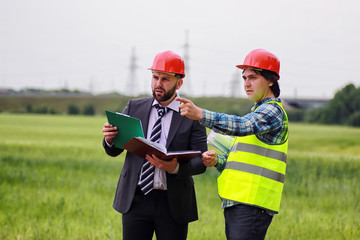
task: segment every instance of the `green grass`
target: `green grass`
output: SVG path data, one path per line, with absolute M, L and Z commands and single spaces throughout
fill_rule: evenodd
M 0 239 L 121 239 L 122 234 L 121 223 L 121 215 L 112 209 L 113 198 L 124 155 L 114 158 L 107 156 L 102 149 L 102 125 L 106 121 L 105 117 L 75 117 L 65 116 L 0 114 Z M 267 234 L 267 239 L 360 239 L 360 189 L 358 185 L 360 181 L 360 128 L 295 124 L 290 124 L 288 167 L 280 212 L 275 216 Z M 200 220 L 189 225 L 189 239 L 225 239 L 223 214 L 221 208 L 221 203 L 217 195 L 216 178 L 219 174 L 213 169 L 208 169 L 206 173 L 195 177 L 195 183 Z
M 104 119 L 97 118 L 23 115 L 0 115 L 0 132 L 2 140 L 0 146 L 1 157 L 0 176 L 1 188 L 0 193 L 1 209 L 0 222 L 1 227 L 0 234 L 0 239 L 109 239 L 120 235 L 120 230 L 118 226 L 121 220 L 120 216 L 113 211 L 111 207 L 113 190 L 116 185 L 116 178 L 121 168 L 121 161 L 106 156 L 101 148 L 101 130 Z

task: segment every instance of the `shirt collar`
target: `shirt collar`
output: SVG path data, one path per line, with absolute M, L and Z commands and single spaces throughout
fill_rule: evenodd
M 175 98 L 167 107 L 167 108 L 172 110 L 176 112 L 179 112 L 179 108 L 178 108 L 180 104 L 180 102 L 175 100 Z M 159 104 L 159 103 L 155 98 L 152 105 L 153 106 L 157 104 Z M 178 93 L 177 96 L 178 97 L 180 97 Z
M 251 110 L 253 111 L 259 107 L 261 105 L 266 103 L 270 101 L 274 101 L 278 102 L 282 103 L 281 102 L 280 98 L 268 98 L 264 99 L 254 105 Z

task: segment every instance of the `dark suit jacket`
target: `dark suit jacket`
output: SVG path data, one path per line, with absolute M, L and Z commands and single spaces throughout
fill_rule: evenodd
M 166 173 L 167 183 L 167 192 L 171 214 L 176 222 L 182 224 L 197 220 L 198 218 L 196 200 L 193 180 L 192 175 L 200 174 L 205 172 L 206 168 L 203 164 L 200 155 L 187 162 L 179 162 L 179 170 L 178 174 L 172 174 Z M 166 146 L 169 151 L 194 150 L 199 150 L 203 152 L 207 150 L 206 135 L 206 130 L 199 122 L 183 117 L 177 112 L 173 112 L 172 122 L 171 123 Z M 120 174 L 113 205 L 114 209 L 121 213 L 125 213 L 129 211 L 132 203 L 139 178 L 140 171 L 143 164 L 146 160 L 128 152 L 126 156 L 125 161 Z M 138 99 L 130 100 L 123 112 L 124 113 L 140 119 L 142 124 L 145 138 L 148 130 L 148 121 L 153 100 L 153 98 Z M 103 145 L 107 154 L 114 157 L 120 154 L 124 150 L 113 147 L 109 148 L 103 140 Z

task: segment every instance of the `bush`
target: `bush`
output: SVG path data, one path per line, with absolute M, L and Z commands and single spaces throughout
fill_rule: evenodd
M 27 104 L 26 107 L 26 113 L 32 113 L 33 111 L 32 105 L 31 104 Z
M 346 125 L 359 126 L 360 116 L 359 114 L 360 110 L 360 87 L 356 88 L 353 84 L 348 84 L 342 89 L 336 93 L 334 97 L 327 106 L 315 110 L 310 112 L 307 117 L 310 122 L 325 124 L 337 124 Z
M 76 105 L 69 105 L 68 108 L 68 114 L 71 115 L 78 115 L 80 112 L 79 106 L 78 108 Z
M 356 112 L 350 116 L 347 122 L 348 125 L 355 126 L 359 127 L 360 125 L 360 111 L 358 111 Z
M 48 112 L 48 108 L 45 106 L 41 107 L 40 107 L 34 110 L 33 112 L 39 114 L 47 114 Z
M 59 113 L 54 109 L 50 109 L 49 112 L 50 114 L 54 114 L 52 115 Z
M 83 114 L 86 115 L 95 115 L 95 107 L 92 105 L 88 105 L 84 107 L 84 109 Z
M 299 109 L 295 110 L 291 110 L 287 111 L 287 113 L 289 121 L 294 122 L 301 122 L 305 120 L 305 117 L 307 113 L 307 110 L 303 109 Z

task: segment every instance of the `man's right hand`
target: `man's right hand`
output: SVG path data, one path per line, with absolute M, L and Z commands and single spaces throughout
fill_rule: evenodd
M 117 127 L 114 126 L 108 123 L 105 123 L 103 127 L 103 134 L 106 141 L 110 144 L 114 143 L 112 142 L 113 138 L 115 138 L 118 133 L 116 130 L 117 130 Z
M 202 108 L 197 107 L 193 102 L 187 99 L 178 97 L 174 100 L 182 102 L 181 103 L 179 106 L 181 116 L 185 116 L 193 120 L 202 120 L 203 118 L 203 112 Z

